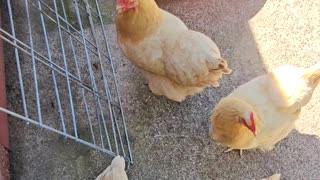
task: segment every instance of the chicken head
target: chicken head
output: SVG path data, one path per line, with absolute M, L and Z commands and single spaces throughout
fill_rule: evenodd
M 222 99 L 216 107 L 212 115 L 211 120 L 212 122 L 209 134 L 210 137 L 219 143 L 223 144 L 230 147 L 234 149 L 240 149 L 245 144 L 250 143 L 251 140 L 255 138 L 257 131 L 259 120 L 255 115 L 256 114 L 254 110 L 251 106 L 241 99 L 233 98 L 225 97 L 227 98 Z
M 134 8 L 139 4 L 138 0 L 118 0 L 117 3 L 116 7 L 116 11 L 120 14 L 121 13 L 126 12 Z

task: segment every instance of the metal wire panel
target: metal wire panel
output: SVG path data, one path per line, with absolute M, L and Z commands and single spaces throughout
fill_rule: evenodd
M 123 155 L 128 162 L 132 163 L 132 157 L 126 125 L 113 64 L 109 49 L 106 26 L 103 24 L 110 18 L 110 14 L 102 14 L 100 8 L 101 4 L 108 5 L 105 1 L 91 0 L 23 0 L 20 11 L 24 11 L 23 21 L 18 22 L 24 24 L 24 29 L 17 29 L 14 10 L 16 1 L 6 0 L 10 27 L 10 32 L 0 28 L 1 33 L 0 37 L 14 48 L 14 55 L 21 92 L 21 106 L 23 113 L 18 114 L 0 106 L 0 110 L 25 121 L 39 126 L 96 149 L 114 156 L 119 154 Z M 18 35 L 23 31 L 27 32 L 27 36 Z

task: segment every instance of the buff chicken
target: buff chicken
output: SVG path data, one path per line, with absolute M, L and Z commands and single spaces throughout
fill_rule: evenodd
M 128 180 L 128 178 L 125 169 L 125 161 L 123 157 L 119 156 L 117 156 L 112 160 L 111 165 L 106 168 L 95 180 Z
M 281 178 L 281 174 L 275 174 L 267 178 L 266 178 L 260 180 L 280 180 Z
M 210 38 L 203 34 L 189 29 L 179 18 L 168 12 L 158 7 L 154 0 L 118 0 L 116 8 L 118 13 L 116 17 L 116 22 L 117 38 L 119 46 L 124 55 L 135 65 L 136 65 L 148 82 L 149 87 L 154 94 L 165 96 L 170 99 L 179 102 L 183 101 L 187 97 L 200 92 L 205 88 L 210 86 L 217 87 L 219 86 L 218 80 L 225 74 L 229 74 L 233 71 L 228 68 L 227 61 L 223 59 L 217 46 Z
M 241 154 L 242 150 L 258 148 L 264 151 L 272 150 L 275 144 L 284 138 L 294 129 L 294 125 L 299 116 L 301 110 L 310 100 L 316 87 L 318 86 L 320 79 L 320 63 L 308 68 L 302 68 L 288 65 L 277 67 L 274 71 L 256 78 L 240 86 L 229 95 L 221 100 L 214 109 L 211 119 L 211 126 L 209 132 L 209 136 L 217 142 L 230 148 L 227 151 L 234 149 L 239 149 Z

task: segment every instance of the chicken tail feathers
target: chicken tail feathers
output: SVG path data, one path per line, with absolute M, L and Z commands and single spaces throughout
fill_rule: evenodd
M 228 65 L 226 60 L 222 59 L 220 59 L 219 68 L 220 69 L 221 69 L 224 74 L 231 74 L 232 72 L 232 70 L 228 68 Z
M 320 62 L 318 62 L 318 63 L 306 69 L 305 74 L 304 72 L 304 77 L 307 79 L 312 83 L 317 86 L 319 84 L 320 80 Z

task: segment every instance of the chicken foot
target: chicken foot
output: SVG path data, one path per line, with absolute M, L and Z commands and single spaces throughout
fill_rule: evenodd
M 223 152 L 226 153 L 227 153 L 233 150 L 236 150 L 232 148 L 228 148 L 228 149 Z M 243 152 L 243 150 L 241 149 L 239 149 L 240 158 L 242 158 Z

